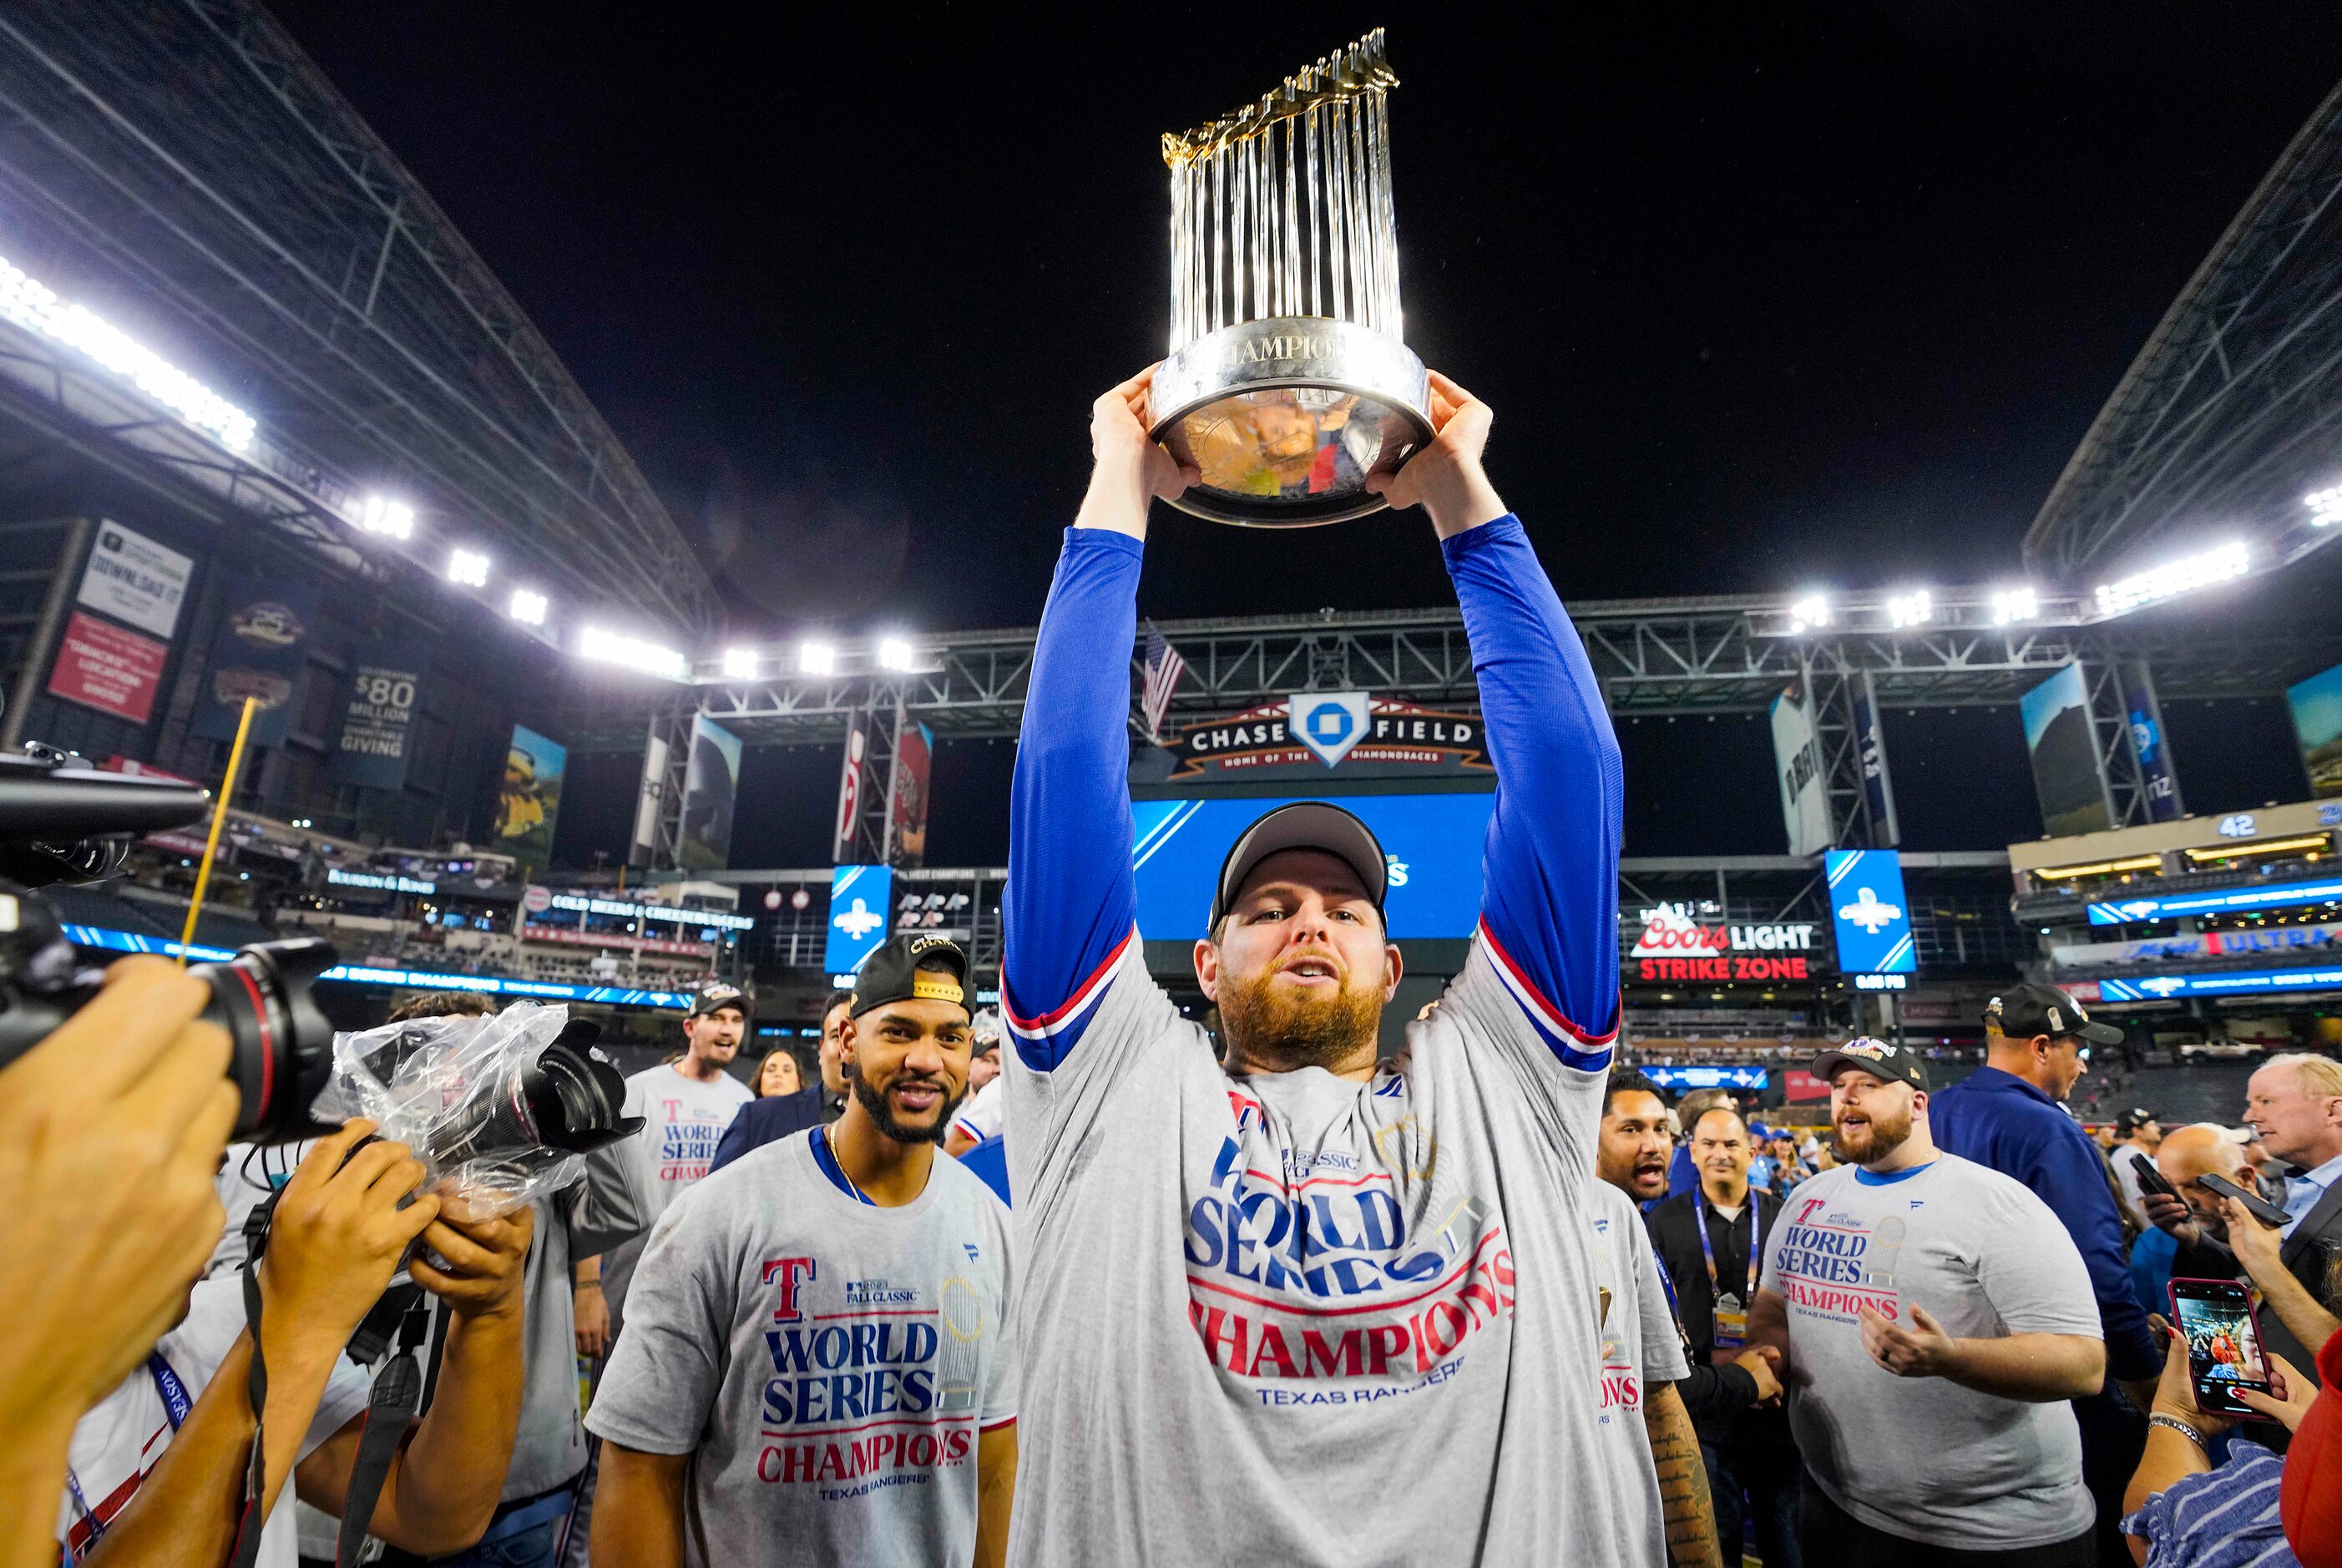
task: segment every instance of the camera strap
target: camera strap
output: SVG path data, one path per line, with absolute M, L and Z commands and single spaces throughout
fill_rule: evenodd
M 236 1540 L 230 1559 L 231 1568 L 254 1568 L 265 1527 L 261 1506 L 265 1493 L 265 1442 L 264 1425 L 267 1384 L 261 1334 L 262 1300 L 257 1277 L 260 1258 L 258 1246 L 252 1247 L 243 1271 L 243 1292 L 251 1345 L 247 1388 L 254 1425 Z M 247 1238 L 256 1233 L 265 1240 L 265 1217 L 256 1224 L 247 1221 Z M 255 1215 L 274 1211 L 274 1196 Z
M 407 1301 L 400 1326 L 398 1352 L 375 1379 L 361 1431 L 358 1450 L 346 1483 L 335 1553 L 336 1568 L 355 1568 L 389 1468 L 420 1404 L 423 1376 L 415 1353 L 423 1341 L 427 1323 L 418 1290 Z

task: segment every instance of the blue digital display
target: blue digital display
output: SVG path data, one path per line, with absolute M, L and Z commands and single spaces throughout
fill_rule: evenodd
M 836 977 L 856 974 L 866 961 L 886 939 L 891 909 L 892 868 L 885 865 L 846 865 L 835 867 L 829 908 L 829 925 L 823 965 Z
M 1898 854 L 1894 850 L 1828 851 L 1825 869 L 1841 970 L 1848 974 L 1908 974 L 1916 971 L 1915 947 Z
M 2329 966 L 2270 971 L 2219 972 L 2193 974 L 2102 980 L 2097 983 L 2101 1003 L 2166 999 L 2183 996 L 2247 995 L 2306 991 L 2342 990 L 2342 969 Z
M 628 987 L 575 985 L 486 975 L 415 971 L 344 964 L 322 972 L 318 981 L 442 990 L 455 990 L 547 1000 L 684 1009 L 691 1000 L 687 994 Z M 71 924 L 62 927 L 68 940 L 80 946 L 125 953 L 149 953 L 216 963 L 233 958 L 234 952 L 198 944 L 188 944 L 109 928 Z
M 2342 902 L 2342 880 L 2220 890 L 2196 894 L 2095 902 L 2087 906 L 2088 922 L 2097 925 L 2115 925 L 2213 913 L 2246 911 Z
M 1392 939 L 1469 938 L 1477 924 L 1482 900 L 1482 860 L 1494 793 L 1466 793 L 1352 795 L 1334 801 L 1366 823 L 1380 841 L 1389 864 L 1390 884 L 1385 907 Z M 1326 797 L 1299 796 L 1155 800 L 1134 803 L 1138 926 L 1146 939 L 1192 940 L 1205 935 L 1215 880 L 1236 839 L 1257 818 L 1291 801 Z
M 1641 1074 L 1662 1088 L 1674 1092 L 1720 1087 L 1754 1092 L 1764 1092 L 1769 1081 L 1768 1069 L 1756 1065 L 1700 1064 L 1646 1064 L 1637 1068 Z

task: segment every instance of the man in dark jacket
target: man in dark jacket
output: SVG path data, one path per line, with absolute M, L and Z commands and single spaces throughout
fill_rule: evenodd
M 2024 983 L 1994 998 L 1986 1010 L 1987 1065 L 1931 1098 L 1928 1115 L 1939 1148 L 2007 1174 L 2027 1187 L 2057 1213 L 2083 1257 L 2101 1316 L 2109 1385 L 2096 1395 L 2073 1402 L 2083 1441 L 2085 1480 L 2097 1504 L 2097 1535 L 2101 1563 L 2127 1563 L 2130 1556 L 2119 1526 L 2123 1492 L 2145 1446 L 2145 1420 L 2162 1364 L 2144 1312 L 2131 1287 L 2120 1215 L 2099 1153 L 2063 1103 L 2088 1067 L 2089 1049 L 2120 1044 L 2121 1031 L 2089 1020 L 2086 1010 L 2057 987 Z M 2117 1383 L 2129 1397 L 2129 1406 L 2116 1393 Z
M 789 1136 L 799 1131 L 836 1121 L 843 1110 L 845 1088 L 836 1049 L 841 1022 L 848 1015 L 854 993 L 833 990 L 826 1004 L 820 1060 L 821 1082 L 792 1094 L 763 1096 L 742 1106 L 721 1138 L 709 1165 L 711 1174 L 757 1147 Z
M 1692 1413 L 1709 1480 L 1723 1562 L 1737 1564 L 1748 1534 L 1767 1568 L 1800 1568 L 1797 1516 L 1802 1473 L 1770 1361 L 1746 1345 L 1746 1319 L 1780 1203 L 1771 1194 L 1754 1189 L 1747 1179 L 1754 1152 L 1746 1124 L 1728 1105 L 1698 1115 L 1687 1142 L 1699 1185 L 1656 1206 L 1646 1219 L 1655 1247 L 1675 1292 L 1679 1320 L 1690 1349 L 1695 1378 L 1709 1373 L 1707 1397 Z

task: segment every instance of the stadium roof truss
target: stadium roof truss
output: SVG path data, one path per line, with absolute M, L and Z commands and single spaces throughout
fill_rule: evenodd
M 2024 549 L 2034 569 L 2068 584 L 2135 564 L 2143 548 L 2201 527 L 2247 528 L 2271 544 L 2267 554 L 2280 563 L 2323 544 L 2337 530 L 2314 522 L 2308 495 L 2342 483 L 2342 87 L 2315 111 L 2168 310 L 2088 430 L 2032 524 Z
M 712 587 L 670 515 L 539 333 L 427 195 L 289 37 L 250 0 L 48 0 L 0 12 L 0 248 L 60 290 L 97 292 L 106 315 L 137 319 L 176 361 L 258 415 L 258 439 L 237 454 L 147 406 L 109 389 L 32 333 L 0 323 L 0 389 L 12 411 L 62 441 L 127 444 L 215 499 L 348 555 L 360 490 L 380 485 L 415 504 L 435 542 L 407 553 L 436 572 L 452 523 L 497 553 L 502 578 L 524 577 L 590 608 L 629 608 L 681 634 L 712 634 L 717 614 Z

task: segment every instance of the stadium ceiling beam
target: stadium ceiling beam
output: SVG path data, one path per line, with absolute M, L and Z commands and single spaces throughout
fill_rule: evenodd
M 540 335 L 409 175 L 282 31 L 250 0 L 52 0 L 0 15 L 0 176 L 19 242 L 48 246 L 122 285 L 150 313 L 159 300 L 181 337 L 189 325 L 213 341 L 191 356 L 256 408 L 266 437 L 295 459 L 408 492 L 423 511 L 588 610 L 636 611 L 682 633 L 708 634 L 718 619 L 713 589 L 674 521 Z
M 1773 600 L 1713 599 L 1590 602 L 1569 606 L 1613 714 L 1624 717 L 1761 712 L 1817 664 L 1870 679 L 1882 708 L 2007 704 L 2076 658 L 2145 661 L 2164 699 L 2269 695 L 2342 656 L 2342 626 L 2285 624 L 2265 617 L 2227 616 L 2217 625 L 2157 615 L 2082 626 L 1911 627 L 1901 632 L 1812 632 L 1795 637 L 1765 629 L 1780 610 Z M 831 644 L 832 670 L 819 676 L 792 673 L 801 650 L 791 644 L 756 649 L 757 677 L 726 677 L 718 660 L 703 664 L 694 685 L 698 711 L 755 744 L 819 744 L 841 738 L 850 714 L 896 700 L 940 738 L 1011 737 L 1017 734 L 1029 682 L 1035 634 L 1031 628 L 923 637 L 911 644 L 910 669 L 883 668 L 876 639 Z M 1169 725 L 1283 700 L 1296 690 L 1366 690 L 1436 705 L 1476 706 L 1477 692 L 1459 612 L 1450 608 L 1158 623 L 1158 628 L 1186 662 L 1166 722 Z M 553 725 L 575 751 L 640 751 L 646 713 L 616 713 L 605 702 L 561 714 Z M 1143 672 L 1133 650 L 1134 693 Z
M 2307 496 L 2342 483 L 2342 86 L 2312 114 L 2171 305 L 2093 423 L 2036 517 L 2024 548 L 2035 571 L 2066 584 L 2137 564 L 2151 546 L 2237 531 L 2264 542 L 2272 559 L 2285 561 L 2323 544 L 2335 530 L 2317 523 Z

